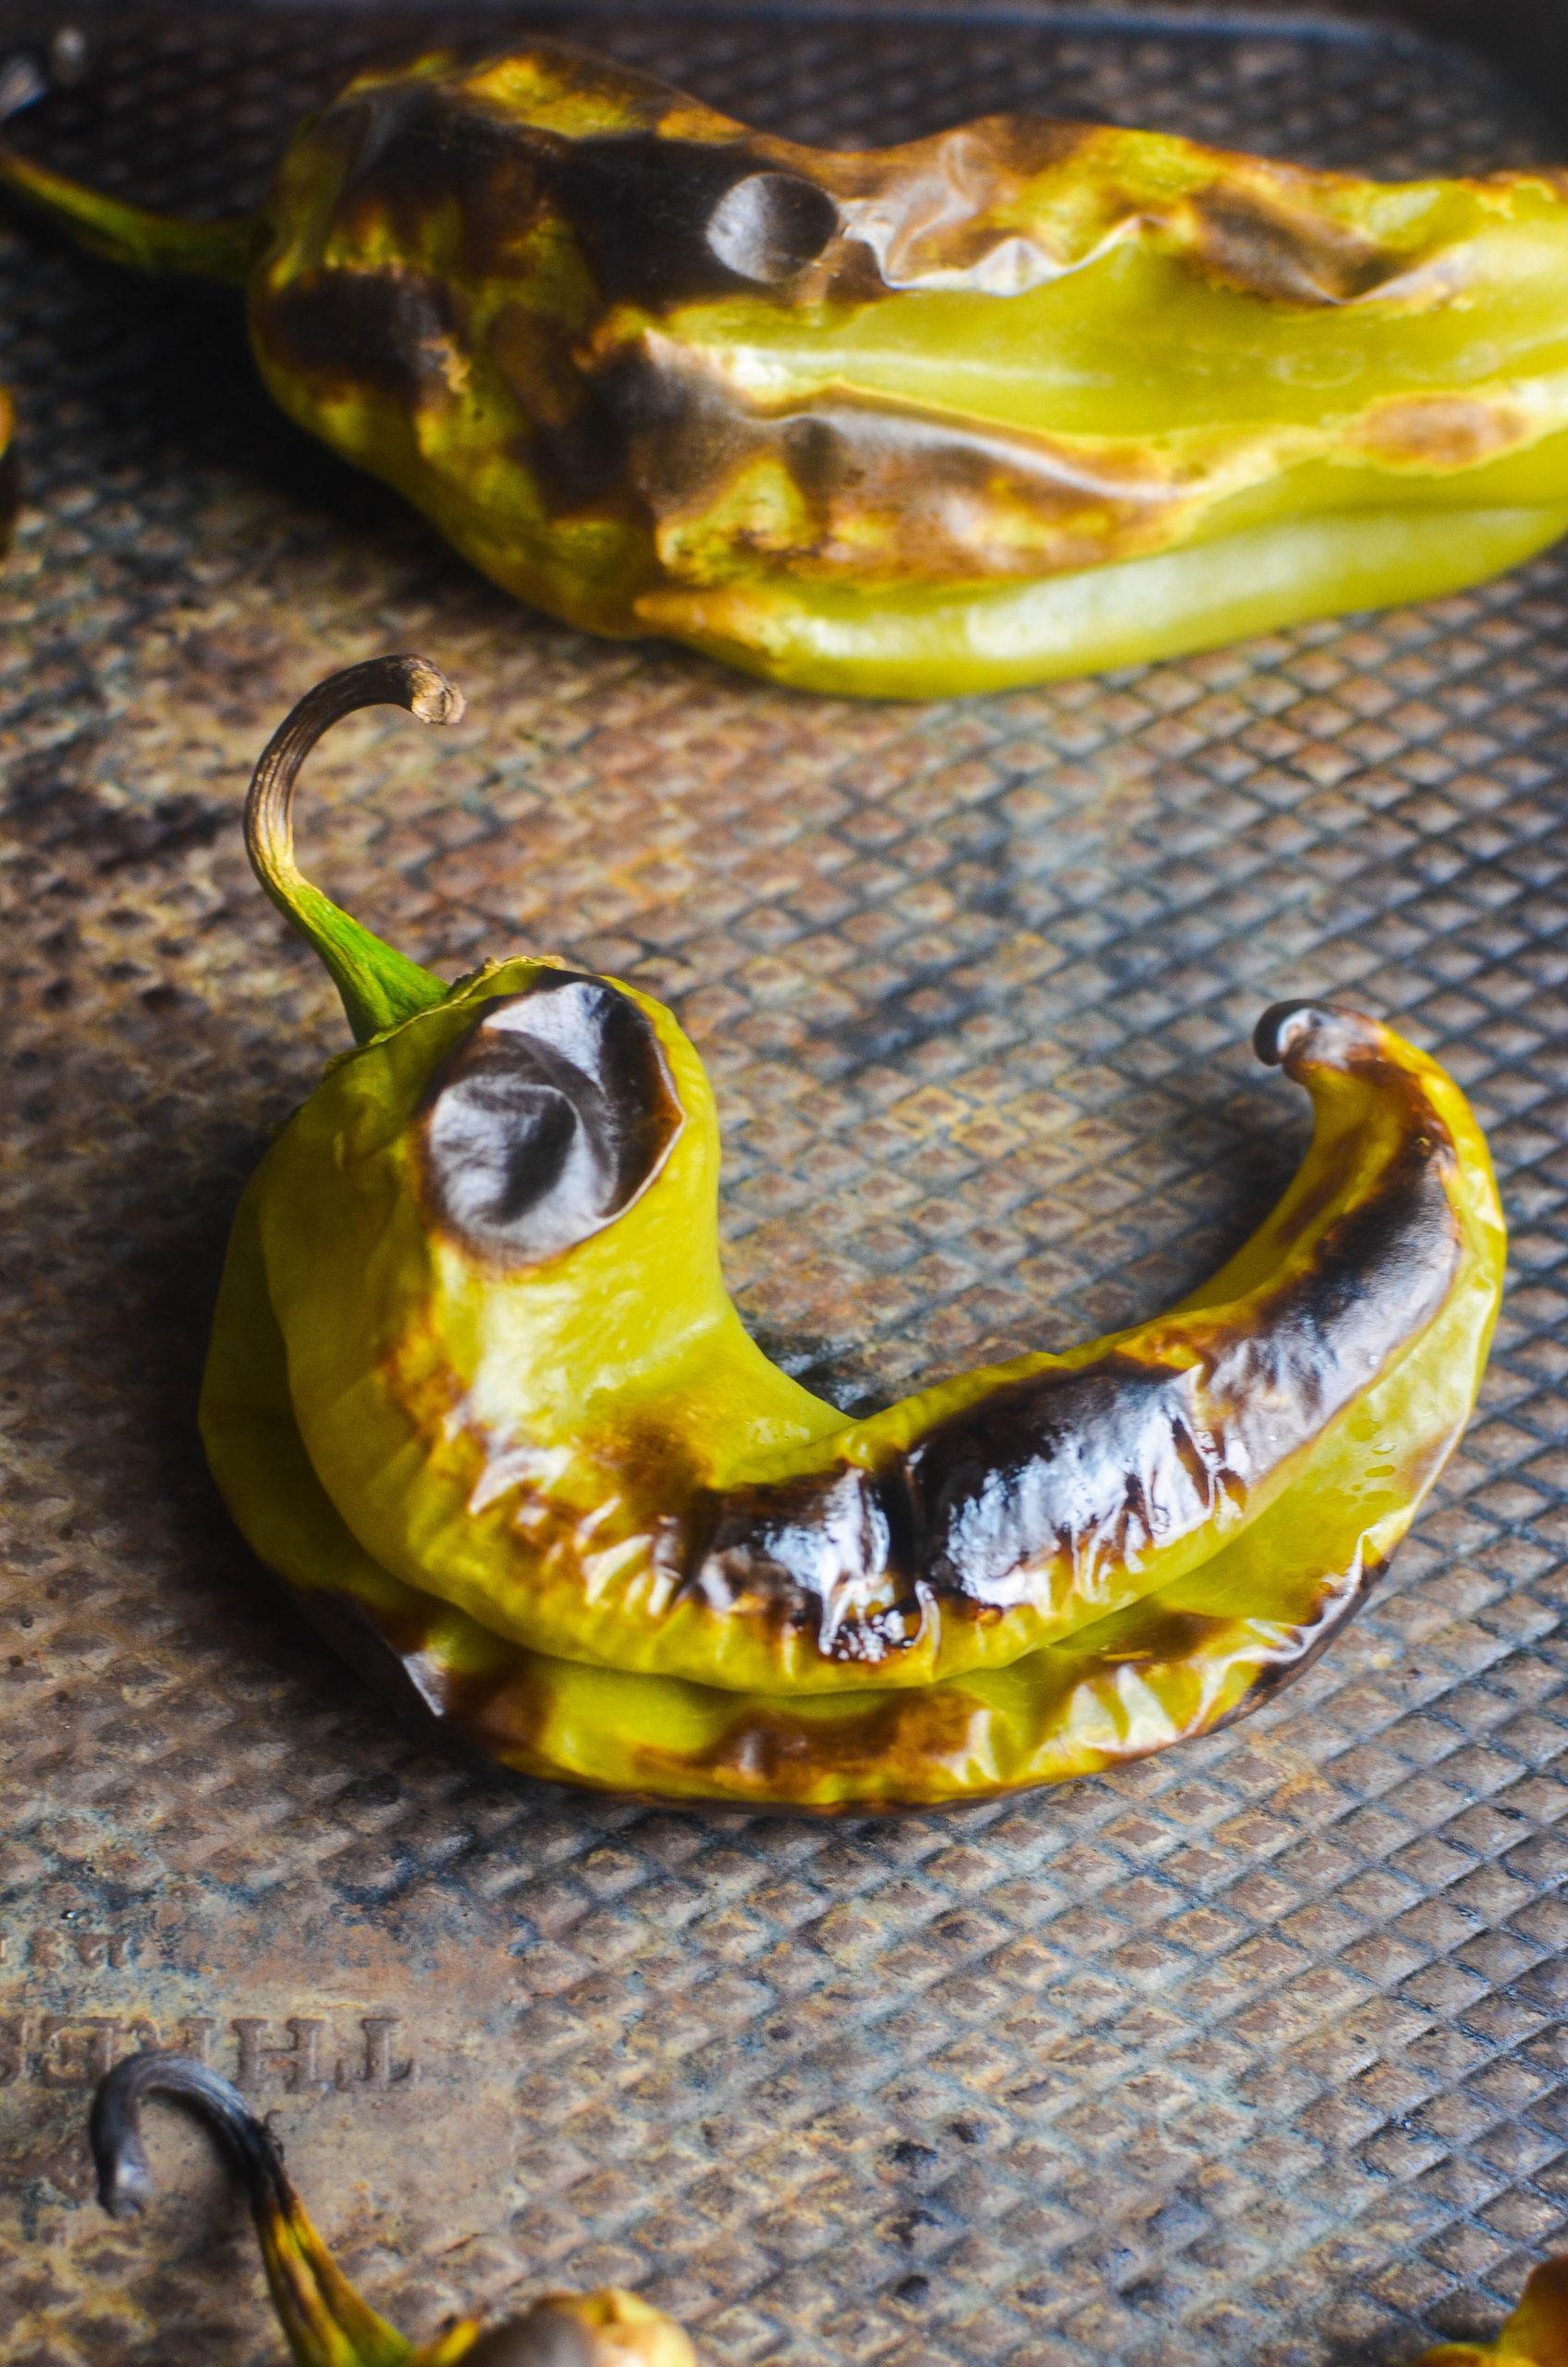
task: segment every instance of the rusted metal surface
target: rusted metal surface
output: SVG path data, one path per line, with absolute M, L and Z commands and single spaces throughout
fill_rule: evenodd
M 410 2331 L 559 2282 L 626 2281 L 687 2321 L 705 2359 L 974 2367 L 1407 2358 L 1427 2338 L 1493 2323 L 1561 2229 L 1568 2192 L 1560 1614 L 1568 1543 L 1562 1187 L 1568 1172 L 1563 767 L 1568 571 L 1555 556 L 1477 595 L 1104 681 L 936 707 L 859 705 L 758 688 L 663 648 L 595 644 L 536 620 L 469 575 L 388 496 L 337 468 L 268 412 L 223 302 L 131 284 L 8 222 L 0 239 L 0 371 L 19 392 L 27 497 L 0 593 L 6 926 L 6 1521 L 0 1931 L 0 2353 L 21 2367 L 276 2360 L 245 2227 L 192 2137 L 154 2139 L 165 2197 L 141 2226 L 114 2227 L 86 2201 L 81 2128 L 92 2069 L 150 2033 L 195 2045 L 272 2110 L 312 2210 L 374 2300 Z M 329 988 L 249 881 L 238 826 L 247 767 L 290 700 L 335 664 L 423 647 L 469 692 L 469 717 L 437 742 L 394 716 L 353 722 L 313 764 L 313 873 L 437 967 L 533 942 L 669 997 L 714 1070 L 728 1125 L 728 1265 L 751 1320 L 821 1388 L 873 1404 L 916 1378 L 1147 1313 L 1200 1277 L 1280 1186 L 1301 1141 L 1290 1091 L 1255 1070 L 1245 1035 L 1272 998 L 1323 991 L 1389 1015 L 1452 1066 L 1491 1131 L 1514 1227 L 1515 1276 L 1478 1425 L 1368 1611 L 1296 1689 L 1239 1728 L 1113 1777 L 967 1812 L 838 1826 L 652 1810 L 529 1787 L 410 1739 L 305 1630 L 231 1538 L 202 1472 L 191 1412 L 216 1259 L 240 1179 L 342 1033 Z M 712 17 L 605 27 L 617 47 L 770 129 L 817 138 L 900 137 L 999 103 L 1096 112 L 1386 172 L 1477 167 L 1562 153 L 1528 93 L 1413 37 L 851 25 Z M 318 9 L 307 55 L 272 12 L 189 40 L 116 11 L 99 86 L 37 117 L 38 143 L 152 196 L 248 194 L 283 125 L 365 41 Z

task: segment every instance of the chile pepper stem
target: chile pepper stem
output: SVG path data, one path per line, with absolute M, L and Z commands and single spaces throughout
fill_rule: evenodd
M 146 2050 L 118 2064 L 99 2084 L 92 2102 L 89 2133 L 102 2205 L 118 2220 L 140 2213 L 153 2190 L 140 2131 L 140 2106 L 146 2096 L 160 2094 L 185 2105 L 206 2128 L 228 2165 L 246 2188 L 263 2255 L 271 2295 L 298 2367 L 401 2367 L 413 2357 L 412 2346 L 367 2306 L 337 2269 L 304 2212 L 274 2139 L 230 2083 L 188 2056 Z
M 162 215 L 93 190 L 0 143 L 0 182 L 64 227 L 87 250 L 112 262 L 153 273 L 171 272 L 244 285 L 268 233 L 262 216 L 246 216 L 201 225 Z
M 313 948 L 337 985 L 357 1042 L 361 1043 L 444 1000 L 447 989 L 439 980 L 376 937 L 301 876 L 294 858 L 291 811 L 294 784 L 306 756 L 333 724 L 358 709 L 384 704 L 398 705 L 426 723 L 444 724 L 459 719 L 465 705 L 462 693 L 436 667 L 416 656 L 394 656 L 363 662 L 331 676 L 300 700 L 267 745 L 252 777 L 245 811 L 246 846 L 253 869 L 270 899 Z

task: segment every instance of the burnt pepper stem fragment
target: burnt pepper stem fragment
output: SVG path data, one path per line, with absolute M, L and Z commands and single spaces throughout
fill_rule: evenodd
M 317 686 L 296 705 L 265 748 L 253 775 L 245 809 L 246 846 L 254 872 L 272 901 L 317 953 L 337 985 L 357 1044 L 442 1001 L 448 990 L 439 980 L 379 938 L 303 877 L 293 856 L 292 802 L 297 777 L 307 755 L 334 723 L 359 710 L 382 704 L 399 705 L 424 723 L 443 725 L 458 721 L 464 711 L 463 694 L 429 660 L 393 655 L 347 668 Z
M 140 2129 L 141 2104 L 151 2096 L 178 2103 L 201 2122 L 245 2188 L 263 2256 L 270 2292 L 298 2367 L 402 2367 L 413 2358 L 412 2347 L 364 2302 L 337 2269 L 309 2219 L 286 2171 L 276 2142 L 234 2086 L 202 2065 L 177 2054 L 147 2051 L 119 2063 L 98 2085 L 91 2111 L 89 2135 L 103 2207 L 116 2220 L 134 2216 L 143 2209 L 153 2189 Z
M 377 2314 L 346 2279 L 316 2233 L 284 2167 L 277 2143 L 233 2086 L 202 2064 L 172 2053 L 148 2050 L 119 2064 L 98 2084 L 90 2112 L 89 2137 L 103 2207 L 116 2220 L 137 2214 L 152 2195 L 152 2180 L 139 2129 L 141 2103 L 154 2095 L 182 2105 L 202 2124 L 246 2189 L 263 2251 L 269 2288 L 296 2367 L 697 2367 L 691 2345 L 674 2323 L 631 2293 L 613 2287 L 584 2294 L 547 2293 L 522 2315 L 486 2327 L 467 2315 L 449 2324 L 429 2343 L 416 2347 Z

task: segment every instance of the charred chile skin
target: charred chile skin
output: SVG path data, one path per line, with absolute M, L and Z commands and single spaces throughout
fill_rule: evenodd
M 477 567 L 528 602 L 598 633 L 662 633 L 758 673 L 812 688 L 918 696 L 982 689 L 1170 655 L 1316 615 L 1446 593 L 1518 561 L 1568 527 L 1568 178 L 1552 170 L 1388 186 L 1112 128 L 998 116 L 887 151 L 839 155 L 754 133 L 665 84 L 559 44 L 471 61 L 450 51 L 361 77 L 297 135 L 261 218 L 202 228 L 135 212 L 0 152 L 0 178 L 123 262 L 213 273 L 245 285 L 256 362 L 276 399 L 299 423 L 406 494 Z
M 335 715 L 388 697 L 435 721 L 460 710 L 459 694 L 420 659 L 356 668 L 311 694 L 263 757 L 251 800 L 249 842 L 267 889 L 325 954 L 361 1036 L 277 1139 L 240 1206 L 218 1307 L 202 1414 L 210 1462 L 242 1530 L 334 1637 L 417 1704 L 513 1765 L 619 1789 L 830 1808 L 920 1802 L 1042 1782 L 1157 1748 L 1237 1713 L 1308 1661 L 1364 1596 L 1454 1444 L 1473 1404 L 1496 1307 L 1505 1238 L 1485 1145 L 1460 1092 L 1434 1063 L 1373 1019 L 1301 1001 L 1265 1013 L 1255 1044 L 1314 1099 L 1313 1147 L 1278 1208 L 1219 1276 L 1172 1313 L 1061 1355 L 1030 1355 L 942 1383 L 854 1423 L 773 1367 L 743 1331 L 724 1289 L 717 1248 L 717 1120 L 702 1064 L 668 1011 L 628 985 L 522 956 L 444 987 L 341 914 L 294 870 L 288 804 L 299 762 Z

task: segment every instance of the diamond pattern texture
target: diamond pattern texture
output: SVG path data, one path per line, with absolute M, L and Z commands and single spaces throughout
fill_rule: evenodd
M 20 396 L 27 500 L 0 582 L 7 1157 L 0 1953 L 0 2351 L 18 2367 L 276 2360 L 248 2230 L 193 2134 L 158 2123 L 161 2200 L 140 2226 L 114 2227 L 89 2201 L 80 2130 L 92 2067 L 153 2034 L 247 2072 L 345 2265 L 410 2333 L 561 2283 L 629 2282 L 686 2320 L 709 2366 L 1058 2367 L 1390 2361 L 1498 2319 L 1568 2213 L 1563 1602 L 1568 1597 L 1568 826 L 1562 803 L 1568 575 L 1559 556 L 1463 599 L 1283 634 L 1182 664 L 962 704 L 876 706 L 773 692 L 661 647 L 592 644 L 518 609 L 461 568 L 395 501 L 295 437 L 255 389 L 232 308 L 199 291 L 132 284 L 16 221 L 0 228 L 0 371 Z M 839 1824 L 674 1812 L 533 1787 L 410 1741 L 317 1645 L 229 1533 L 203 1475 L 191 1418 L 204 1327 L 230 1208 L 261 1144 L 344 1038 L 327 986 L 249 881 L 237 824 L 249 764 L 288 702 L 328 668 L 391 646 L 426 649 L 467 688 L 469 718 L 438 739 L 385 713 L 347 725 L 312 763 L 300 833 L 315 875 L 420 957 L 449 969 L 533 942 L 670 998 L 713 1067 L 727 1125 L 726 1254 L 747 1319 L 787 1363 L 845 1404 L 873 1404 L 935 1372 L 1124 1322 L 1195 1282 L 1269 1203 L 1303 1146 L 1302 1109 L 1243 1049 L 1257 1010 L 1285 992 L 1333 993 L 1393 1018 L 1460 1077 L 1491 1134 L 1514 1226 L 1513 1282 L 1476 1425 L 1367 1613 L 1297 1686 L 1241 1727 L 1108 1777 L 965 1812 Z M 1002 103 L 1103 114 L 1385 172 L 1477 166 L 1554 153 L 1524 93 L 1414 33 L 1041 18 L 855 19 L 743 11 L 600 22 L 597 37 L 769 126 L 831 140 L 899 137 Z M 114 14 L 89 88 L 38 113 L 42 150 L 171 203 L 249 195 L 287 120 L 372 42 L 365 18 Z

